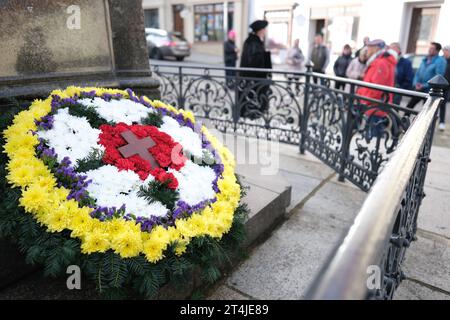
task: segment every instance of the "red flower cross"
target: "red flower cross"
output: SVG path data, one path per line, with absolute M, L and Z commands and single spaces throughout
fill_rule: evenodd
M 107 125 L 100 126 L 99 143 L 105 147 L 105 153 L 102 161 L 108 164 L 114 165 L 121 170 L 132 170 L 138 174 L 141 180 L 145 180 L 149 174 L 153 175 L 158 181 L 164 182 L 169 181 L 169 188 L 176 189 L 178 185 L 178 181 L 173 174 L 166 171 L 168 168 L 179 170 L 184 166 L 186 159 L 183 155 L 181 145 L 173 140 L 168 134 L 160 131 L 155 126 L 139 125 L 128 125 L 124 123 L 119 123 L 115 126 Z

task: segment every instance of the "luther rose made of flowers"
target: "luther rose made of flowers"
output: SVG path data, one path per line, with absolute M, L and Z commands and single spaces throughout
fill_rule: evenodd
M 12 124 L 3 133 L 6 140 L 4 149 L 9 159 L 7 166 L 7 179 L 10 185 L 21 190 L 20 205 L 51 233 L 69 230 L 71 237 L 80 239 L 82 254 L 100 253 L 112 250 L 123 258 L 128 258 L 143 255 L 150 262 L 154 263 L 164 258 L 164 253 L 170 245 L 178 255 L 182 255 L 190 241 L 195 237 L 208 236 L 219 239 L 231 229 L 234 213 L 240 201 L 240 187 L 234 173 L 234 159 L 230 152 L 203 126 L 197 123 L 192 113 L 174 108 L 159 101 L 152 101 L 145 97 L 138 97 L 130 90 L 70 87 L 65 90 L 55 90 L 46 100 L 35 100 L 29 109 L 17 114 Z

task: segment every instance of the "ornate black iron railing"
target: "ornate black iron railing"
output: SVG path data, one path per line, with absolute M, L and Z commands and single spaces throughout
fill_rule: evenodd
M 311 287 L 307 295 L 307 299 L 392 299 L 394 292 L 404 277 L 401 266 L 405 256 L 406 249 L 416 237 L 418 211 L 424 196 L 424 185 L 436 121 L 436 112 L 440 104 L 445 102 L 443 95 L 448 83 L 443 77 L 437 76 L 429 82 L 431 87 L 430 94 L 422 110 L 406 133 L 397 149 L 375 182 L 354 222 L 339 247 L 334 251 Z
M 403 90 L 319 74 L 312 73 L 310 68 L 305 72 L 297 72 L 241 68 L 232 68 L 162 64 L 153 64 L 153 73 L 159 80 L 162 99 L 181 108 L 192 110 L 197 117 L 208 119 L 217 130 L 299 145 L 301 154 L 307 150 L 338 172 L 340 181 L 347 179 L 365 191 L 369 190 L 376 177 L 414 118 L 418 112 L 390 103 L 389 97 L 394 94 L 427 98 L 426 94 Z M 379 91 L 378 100 L 360 94 L 362 87 Z M 343 83 L 346 89 L 342 90 L 334 88 L 336 83 Z M 260 74 L 266 78 L 259 78 Z
M 371 190 L 362 208 L 341 244 L 336 248 L 310 288 L 307 295 L 307 299 L 391 299 L 397 287 L 404 277 L 401 267 L 406 249 L 415 238 L 418 212 L 424 193 L 424 185 L 436 121 L 436 111 L 441 103 L 445 103 L 444 92 L 449 83 L 440 75 L 430 81 L 431 90 L 429 94 L 408 91 L 313 73 L 309 70 L 303 73 L 269 70 L 223 68 L 196 66 L 170 66 L 156 65 L 153 70 L 160 81 L 163 100 L 193 111 L 198 117 L 208 119 L 219 130 L 299 145 L 300 152 L 308 151 L 338 172 L 341 181 L 347 179 L 365 191 Z M 391 94 L 420 97 L 427 101 L 420 113 L 389 103 Z M 242 77 L 242 73 L 257 75 L 259 72 L 273 74 L 270 79 Z M 360 88 L 368 88 L 379 92 L 378 99 L 368 98 Z M 337 89 L 332 85 L 341 82 L 345 84 L 344 90 Z

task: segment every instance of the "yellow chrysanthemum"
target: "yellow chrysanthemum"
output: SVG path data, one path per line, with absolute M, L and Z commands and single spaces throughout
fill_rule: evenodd
M 194 237 L 196 234 L 195 230 L 192 229 L 192 225 L 190 224 L 188 219 L 179 219 L 175 222 L 177 230 L 179 231 L 182 236 L 190 238 Z
M 179 240 L 181 236 L 180 231 L 176 229 L 177 228 L 171 226 L 167 230 L 166 228 L 166 232 L 169 238 L 169 242 L 172 243 L 173 243 Z
M 207 229 L 205 228 L 207 227 L 205 221 L 202 216 L 201 214 L 193 214 L 189 220 L 188 221 L 188 222 L 190 226 L 192 237 L 200 236 L 206 234 Z
M 162 243 L 166 243 L 167 245 L 170 241 L 170 235 L 167 231 L 163 226 L 157 226 L 153 228 L 150 234 L 150 239 L 153 239 L 161 242 Z
M 177 256 L 180 256 L 185 253 L 187 248 L 188 243 L 189 242 L 185 240 L 181 240 L 177 242 L 176 246 L 174 251 Z
M 56 185 L 57 183 L 55 178 L 50 176 L 44 177 L 46 176 L 40 176 L 35 183 L 36 184 L 41 187 L 44 188 L 49 189 L 53 189 Z
M 9 153 L 13 154 L 18 150 L 24 148 L 30 149 L 37 145 L 39 142 L 37 138 L 37 136 L 30 134 L 26 134 L 18 136 L 16 138 L 8 140 L 8 142 L 4 145 L 4 149 L 9 155 Z
M 127 231 L 117 235 L 116 237 L 112 239 L 112 247 L 117 254 L 124 258 L 128 258 L 136 256 L 142 251 L 143 247 L 141 238 L 140 234 L 136 232 Z
M 112 238 L 118 237 L 120 235 L 125 232 L 126 232 L 127 228 L 125 221 L 123 219 L 119 219 L 115 218 L 107 222 L 107 226 L 108 232 Z
M 55 210 L 49 213 L 42 218 L 44 224 L 48 226 L 48 229 L 52 232 L 60 232 L 68 227 L 68 220 L 66 208 L 64 206 L 60 206 L 62 207 L 59 207 Z
M 145 255 L 147 260 L 154 263 L 163 258 L 163 252 L 167 247 L 167 243 L 164 242 L 157 238 L 151 238 L 143 242 L 143 251 Z
M 3 135 L 5 138 L 6 139 L 15 139 L 20 136 L 23 135 L 27 134 L 27 133 L 29 129 L 24 123 L 18 123 L 8 127 L 8 128 L 4 130 Z
M 94 230 L 86 235 L 83 240 L 81 247 L 83 253 L 88 254 L 94 253 L 97 252 L 106 252 L 110 247 L 109 235 L 106 233 L 100 230 L 95 230 L 94 228 Z
M 26 211 L 31 212 L 37 212 L 47 201 L 47 195 L 48 191 L 40 186 L 34 184 L 22 192 L 22 196 L 20 200 L 20 205 L 24 207 Z
M 69 191 L 66 189 L 62 187 L 58 188 L 54 188 L 53 190 L 53 194 L 55 200 L 56 199 L 62 202 L 66 200 L 69 194 Z M 72 204 L 75 202 L 73 201 L 71 201 L 66 203 L 70 204 Z M 75 203 L 74 205 L 76 205 Z
M 81 210 L 72 215 L 70 221 L 70 227 L 72 230 L 71 236 L 74 237 L 81 237 L 86 234 L 92 230 L 92 219 L 86 211 L 82 210 Z

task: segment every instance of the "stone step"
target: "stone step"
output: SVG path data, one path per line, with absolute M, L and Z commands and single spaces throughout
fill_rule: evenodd
M 268 177 L 258 176 L 256 168 L 249 166 L 237 166 L 237 172 L 242 178 L 243 185 L 248 189 L 247 194 L 242 201 L 248 205 L 250 211 L 249 216 L 245 224 L 247 235 L 245 246 L 249 246 L 261 237 L 265 236 L 275 225 L 285 217 L 286 213 L 286 208 L 290 205 L 291 199 L 291 187 L 284 177 L 280 175 L 272 176 Z

